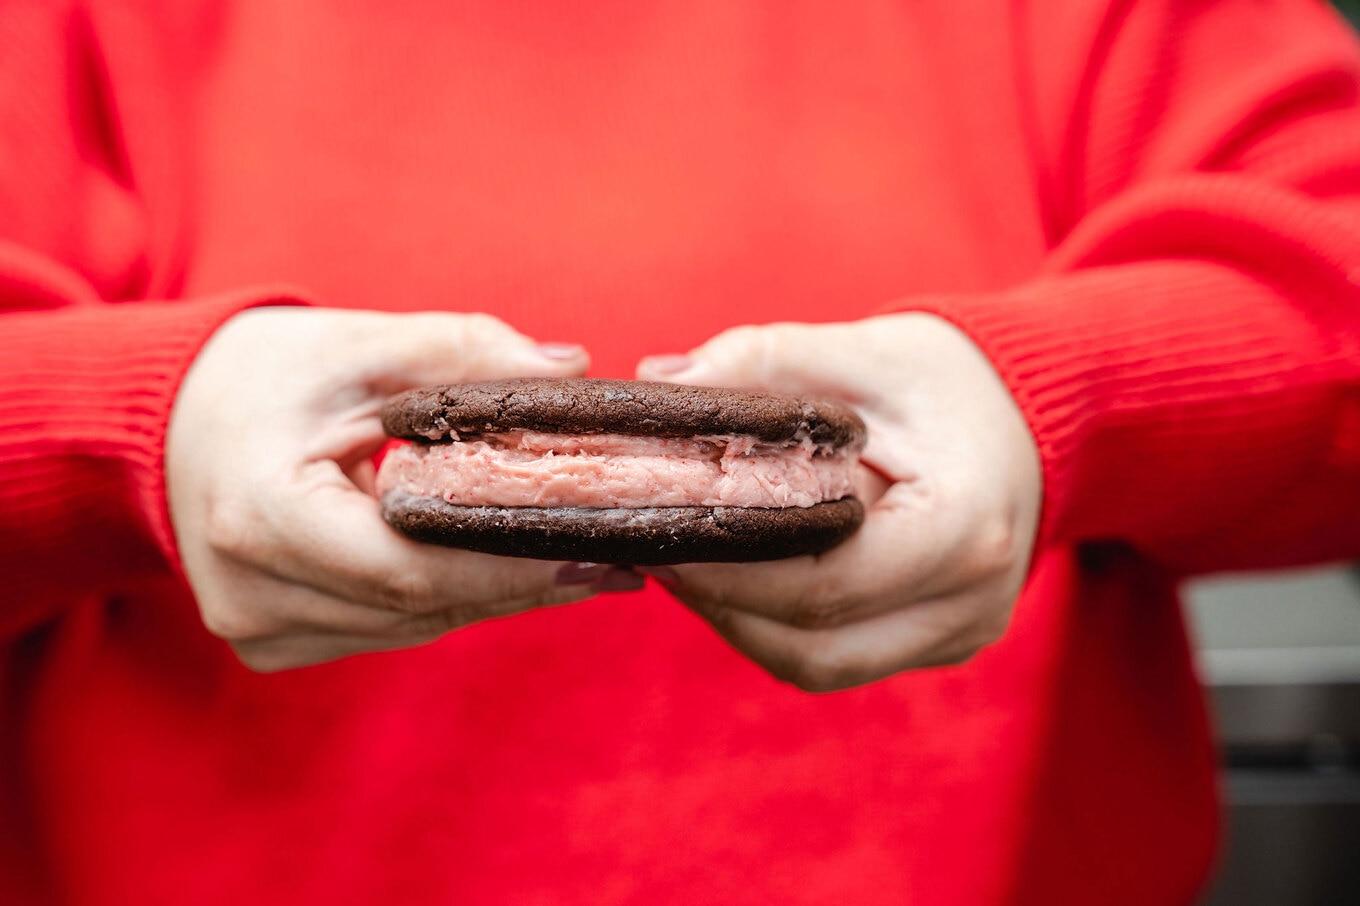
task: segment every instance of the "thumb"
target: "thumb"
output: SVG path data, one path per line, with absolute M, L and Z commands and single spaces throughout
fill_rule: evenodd
M 422 313 L 386 316 L 381 327 L 374 330 L 367 345 L 367 357 L 373 364 L 373 370 L 381 374 L 384 393 L 436 383 L 457 383 L 515 377 L 565 377 L 583 374 L 589 364 L 589 356 L 581 345 L 569 343 L 539 343 L 492 316 L 479 314 Z
M 726 330 L 686 354 L 650 356 L 639 361 L 637 376 L 643 379 L 708 386 L 760 388 L 797 394 L 832 391 L 825 366 L 832 338 L 822 336 L 825 326 L 794 323 L 780 323 L 762 326 L 745 326 Z

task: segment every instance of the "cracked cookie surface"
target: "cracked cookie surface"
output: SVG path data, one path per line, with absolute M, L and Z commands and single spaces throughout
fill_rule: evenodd
M 743 434 L 768 442 L 792 442 L 808 438 L 815 443 L 839 446 L 862 445 L 865 432 L 863 421 L 848 406 L 832 401 L 803 399 L 781 394 L 653 382 L 583 378 L 561 379 L 520 378 L 470 384 L 436 386 L 409 390 L 390 399 L 382 410 L 383 427 L 391 436 L 426 442 L 497 431 L 521 429 L 561 433 L 611 433 L 664 437 Z

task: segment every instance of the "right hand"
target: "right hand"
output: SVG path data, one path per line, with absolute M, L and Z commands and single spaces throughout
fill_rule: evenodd
M 372 456 L 385 441 L 378 410 L 386 396 L 413 386 L 521 376 L 568 376 L 583 373 L 589 358 L 580 346 L 535 343 L 495 318 L 477 314 L 391 314 L 299 308 L 262 308 L 239 313 L 214 333 L 192 365 L 175 400 L 167 437 L 166 468 L 170 512 L 184 568 L 208 630 L 229 642 L 245 665 L 262 672 L 309 665 L 363 652 L 414 645 L 475 621 L 590 597 L 589 584 L 604 579 L 604 588 L 623 586 L 603 568 L 583 569 L 550 562 L 505 558 L 420 544 L 400 535 L 383 521 L 372 493 Z

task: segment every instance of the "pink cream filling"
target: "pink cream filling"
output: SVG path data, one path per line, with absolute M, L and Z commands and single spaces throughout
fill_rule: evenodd
M 380 497 L 394 490 L 418 496 L 439 497 L 452 504 L 470 506 L 627 508 L 684 506 L 805 507 L 850 495 L 858 451 L 817 445 L 809 440 L 786 444 L 765 443 L 748 436 L 720 436 L 676 439 L 619 435 L 569 435 L 514 431 L 431 445 L 413 444 L 393 449 L 382 463 L 377 482 Z

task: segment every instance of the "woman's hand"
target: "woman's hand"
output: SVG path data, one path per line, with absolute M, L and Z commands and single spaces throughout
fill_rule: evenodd
M 482 315 L 434 314 L 397 315 L 300 308 L 269 308 L 246 311 L 220 327 L 195 360 L 177 396 L 169 428 L 166 465 L 170 509 L 184 567 L 208 629 L 229 642 L 247 666 L 264 671 L 313 664 L 360 652 L 418 644 L 473 621 L 588 597 L 595 572 L 538 561 L 512 559 L 428 546 L 405 539 L 384 523 L 372 494 L 371 457 L 385 441 L 378 415 L 381 402 L 390 394 L 416 385 L 518 376 L 564 376 L 582 373 L 589 359 L 581 347 L 534 343 L 494 318 Z
M 862 497 L 869 508 L 864 526 L 850 540 L 824 555 L 758 564 L 700 564 L 649 570 L 736 647 L 776 676 L 811 691 L 830 691 L 868 682 L 911 668 L 959 663 L 1002 635 L 1026 574 L 1041 500 L 1040 459 L 1023 417 L 989 362 L 965 335 L 939 317 L 900 313 L 852 323 L 822 325 L 784 324 L 728 330 L 686 356 L 663 356 L 642 360 L 639 377 L 703 385 L 749 387 L 840 399 L 856 407 L 870 428 L 865 470 Z

